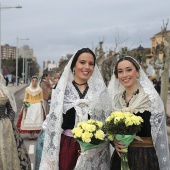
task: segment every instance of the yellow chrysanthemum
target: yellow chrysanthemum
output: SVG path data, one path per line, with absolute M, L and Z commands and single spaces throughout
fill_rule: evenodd
M 125 125 L 128 126 L 129 126 L 133 125 L 133 121 L 132 121 L 131 117 L 126 117 L 125 121 Z
M 74 133 L 75 138 L 80 138 L 82 134 L 83 130 L 81 128 L 77 127 L 78 128 L 74 128 L 72 131 L 73 135 Z
M 122 117 L 123 118 L 124 117 L 124 113 L 120 111 L 116 111 L 116 112 L 111 113 L 111 116 L 118 117 Z
M 96 126 L 95 125 L 87 124 L 86 129 L 86 131 L 93 132 L 96 130 Z
M 87 130 L 88 123 L 87 122 L 83 122 L 81 125 L 81 126 L 83 130 Z
M 97 130 L 95 134 L 94 133 L 95 138 L 100 140 L 104 140 L 105 135 L 103 131 L 101 130 Z
M 86 122 L 79 122 L 77 125 L 77 127 L 81 127 L 86 124 L 88 123 Z
M 92 133 L 90 133 L 86 131 L 87 132 L 82 133 L 82 139 L 83 141 L 88 143 L 91 142 L 91 137 L 93 136 Z
M 106 121 L 107 123 L 111 121 L 112 119 L 112 117 L 110 115 L 107 119 L 106 117 Z
M 103 123 L 99 121 L 96 121 L 97 124 L 99 128 L 102 128 L 103 127 Z
M 90 124 L 96 123 L 95 122 L 95 121 L 91 119 L 86 122 Z
M 108 138 L 111 142 L 112 141 L 114 140 L 114 136 L 110 134 L 108 134 Z

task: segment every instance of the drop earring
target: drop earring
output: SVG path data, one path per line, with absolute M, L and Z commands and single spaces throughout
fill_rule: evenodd
M 73 70 L 73 75 L 75 75 L 75 70 Z
M 139 84 L 139 76 L 138 77 L 137 75 L 136 80 Z

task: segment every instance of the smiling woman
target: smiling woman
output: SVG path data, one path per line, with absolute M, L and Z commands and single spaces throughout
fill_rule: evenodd
M 137 91 L 139 87 L 137 81 L 138 76 L 139 78 L 139 69 L 140 69 L 138 65 L 130 58 L 129 60 L 119 60 L 119 61 L 116 66 L 115 70 L 115 74 L 119 81 L 125 88 L 126 89 L 125 94 L 126 98 L 125 99 L 127 103 L 130 101 L 136 91 Z
M 137 132 L 137 139 L 141 139 L 139 141 L 134 139 L 128 148 L 128 163 L 130 169 L 141 170 L 165 170 L 165 169 L 169 170 L 170 166 L 169 161 L 169 155 L 165 115 L 163 104 L 160 98 L 153 85 L 144 72 L 136 60 L 129 56 L 127 56 L 120 59 L 116 64 L 115 68 L 114 73 L 108 87 L 111 98 L 113 111 L 123 111 L 130 112 L 137 116 L 141 116 L 144 122 L 142 124 L 141 130 Z M 111 166 L 111 170 L 121 170 L 121 158 L 120 158 L 123 153 L 123 148 L 126 148 L 125 144 L 116 139 L 112 142 L 114 143 L 115 150 L 112 156 Z
M 87 82 L 88 78 L 92 75 L 94 68 L 94 59 L 92 54 L 88 53 L 84 53 L 80 55 L 77 61 L 75 67 L 74 65 L 73 71 L 75 75 L 74 81 L 76 82 L 76 81 L 80 83 L 83 83 Z
M 96 59 L 94 53 L 88 48 L 82 48 L 75 53 L 70 60 L 65 69 L 61 77 L 55 90 L 53 91 L 50 109 L 50 112 L 44 124 L 46 124 L 45 134 L 44 145 L 40 167 L 40 170 L 48 169 L 51 170 L 57 169 L 64 170 L 71 170 L 75 169 L 82 170 L 102 169 L 109 170 L 109 158 L 108 141 L 104 142 L 101 148 L 96 148 L 91 151 L 87 154 L 80 154 L 80 145 L 74 138 L 71 130 L 80 122 L 85 121 L 92 119 L 104 122 L 105 118 L 110 114 L 110 103 L 108 93 L 105 84 L 99 71 L 95 63 Z
M 76 63 L 74 62 L 72 63 L 71 68 L 73 71 L 74 75 L 74 79 L 73 83 L 77 84 L 76 85 L 83 94 L 84 88 L 85 87 L 87 86 L 87 82 L 91 75 L 92 75 L 94 68 L 95 58 L 93 53 L 83 52 L 85 53 L 80 54 L 78 58 L 77 59 Z

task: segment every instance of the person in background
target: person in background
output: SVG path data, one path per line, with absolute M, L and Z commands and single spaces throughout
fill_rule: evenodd
M 7 76 L 4 76 L 4 78 L 6 81 L 6 86 L 8 86 L 9 80 Z
M 56 76 L 57 80 L 59 80 L 61 76 L 62 75 L 58 72 L 57 71 Z
M 43 74 L 40 84 L 40 88 L 41 86 L 43 93 L 44 105 L 46 116 L 49 112 L 49 101 L 51 98 L 52 87 L 49 81 L 50 77 L 50 75 L 48 74 Z
M 158 82 L 155 76 L 148 76 L 149 80 L 152 82 L 155 89 L 158 93 L 160 96 L 161 90 L 161 84 L 159 80 Z
M 45 118 L 45 113 L 43 105 L 43 94 L 42 89 L 39 87 L 38 82 L 38 78 L 37 76 L 33 76 L 31 79 L 31 81 L 30 86 L 27 87 L 25 91 L 24 103 L 24 107 L 22 109 L 18 120 L 17 127 L 21 134 L 22 133 L 26 133 L 30 134 L 29 140 L 33 140 L 35 139 L 34 133 L 39 133 L 42 128 L 42 124 Z
M 58 71 L 56 74 L 56 79 L 55 86 L 52 88 L 55 89 L 58 83 L 61 76 L 61 75 Z
M 108 89 L 111 97 L 112 105 L 112 110 L 117 111 L 130 112 L 138 116 L 141 116 L 144 121 L 141 129 L 136 135 L 142 139 L 142 142 L 138 141 L 134 139 L 128 148 L 128 163 L 131 170 L 170 170 L 170 163 L 167 134 L 165 116 L 164 106 L 162 101 L 159 95 L 156 91 L 152 83 L 144 72 L 141 67 L 135 59 L 129 56 L 127 56 L 118 60 L 115 67 L 114 73 L 109 84 Z M 126 147 L 122 142 L 115 140 L 113 142 L 115 150 L 112 156 L 111 165 L 111 170 L 121 170 L 121 161 L 120 156 L 123 151 L 122 149 Z
M 24 142 L 19 133 L 15 125 L 14 124 L 15 112 L 17 111 L 16 104 L 14 96 L 8 89 L 5 84 L 6 83 L 4 78 L 0 72 L 0 169 L 3 170 L 31 170 L 31 164 Z
M 54 88 L 56 84 L 56 80 L 54 76 L 51 76 L 49 80 L 49 81 L 51 85 L 52 89 Z
M 96 64 L 96 58 L 94 53 L 88 48 L 82 48 L 75 53 L 70 60 L 65 68 L 63 73 L 57 86 L 53 91 L 49 114 L 43 125 L 46 124 L 45 132 L 45 136 L 41 161 L 39 170 L 44 170 L 44 168 L 50 170 L 54 170 L 58 169 L 63 170 L 74 170 L 72 169 L 81 170 L 109 170 L 109 145 L 108 141 L 104 142 L 101 147 L 92 149 L 92 154 L 80 154 L 80 145 L 74 138 L 71 131 L 79 122 L 86 121 L 89 119 L 92 119 L 104 122 L 106 117 L 110 114 L 110 102 L 108 94 L 107 89 L 104 82 L 99 70 Z
M 153 84 L 155 88 L 159 95 L 160 95 L 161 90 L 161 86 L 160 82 L 156 80 L 156 78 L 155 78 L 153 79 L 152 80 Z

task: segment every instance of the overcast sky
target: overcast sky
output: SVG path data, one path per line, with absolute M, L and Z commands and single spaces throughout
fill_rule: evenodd
M 150 39 L 155 34 L 161 31 L 163 20 L 167 21 L 170 16 L 170 0 L 163 0 L 159 1 L 151 0 L 0 0 L 2 6 L 9 6 L 11 7 L 21 5 L 23 9 L 11 9 L 1 10 L 1 44 L 8 44 L 12 46 L 16 46 L 17 42 L 16 38 L 29 38 L 29 41 L 19 41 L 19 47 L 20 47 L 26 44 L 34 49 L 34 54 L 37 58 L 40 65 L 42 68 L 43 60 L 48 59 L 54 60 L 56 64 L 61 57 L 69 53 L 73 53 L 80 48 L 85 47 L 94 48 L 98 46 L 98 42 L 104 40 L 104 44 L 103 46 L 104 50 L 114 49 L 115 45 L 115 35 L 119 34 L 121 40 L 127 39 L 127 41 L 120 46 L 127 46 L 130 48 L 137 48 L 140 44 L 144 47 L 151 47 Z M 170 28 L 170 24 L 169 22 L 168 29 Z

